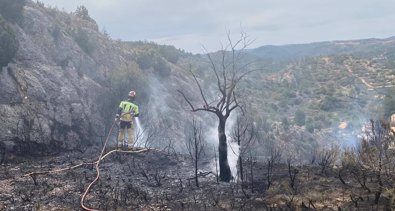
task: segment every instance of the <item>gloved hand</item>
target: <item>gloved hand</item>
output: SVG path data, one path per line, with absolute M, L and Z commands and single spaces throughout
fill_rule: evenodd
M 120 120 L 119 114 L 117 114 L 114 121 L 117 122 L 121 121 Z

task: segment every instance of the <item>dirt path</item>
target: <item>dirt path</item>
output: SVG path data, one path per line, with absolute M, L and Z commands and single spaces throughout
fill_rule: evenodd
M 374 89 L 377 88 L 367 82 L 365 79 L 357 75 L 355 75 L 351 67 L 351 66 L 346 64 L 345 66 L 346 66 L 347 71 L 356 77 L 361 80 L 362 83 L 370 89 Z
M 375 69 L 373 67 L 369 66 L 369 63 L 363 63 L 364 67 L 368 70 L 372 72 L 375 72 Z M 373 87 L 377 89 L 378 88 L 389 88 L 394 87 L 394 84 L 385 84 L 385 85 Z

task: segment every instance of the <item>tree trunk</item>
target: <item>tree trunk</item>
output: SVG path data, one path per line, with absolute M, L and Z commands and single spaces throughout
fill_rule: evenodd
M 195 161 L 194 159 L 195 163 L 195 183 L 196 187 L 199 187 L 198 176 L 198 155 L 197 157 L 198 153 L 197 151 L 199 150 L 196 150 L 197 146 L 195 144 Z
M 220 175 L 220 180 L 225 182 L 229 182 L 231 179 L 231 173 L 230 168 L 228 163 L 227 152 L 227 140 L 225 132 L 226 117 L 219 117 L 218 135 L 219 139 L 219 145 L 218 149 L 219 153 L 219 157 Z
M 380 154 L 379 164 L 379 168 L 376 176 L 377 178 L 378 183 L 379 187 L 375 194 L 375 198 L 374 202 L 377 206 L 379 203 L 380 197 L 382 193 L 383 189 L 383 183 L 381 178 L 382 164 L 381 156 Z
M 239 174 L 241 181 L 244 181 L 244 177 L 243 173 L 244 175 L 243 167 L 242 158 L 239 154 L 239 159 L 238 157 L 239 163 Z
M 240 150 L 238 151 L 240 152 L 238 157 L 239 169 L 238 175 L 242 182 L 244 181 L 244 177 L 243 173 L 244 175 L 243 168 L 243 159 L 241 155 L 241 140 L 239 137 L 238 141 L 238 145 Z

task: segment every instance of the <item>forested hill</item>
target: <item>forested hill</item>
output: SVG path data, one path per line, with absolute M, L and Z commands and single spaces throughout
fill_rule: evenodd
M 279 46 L 265 46 L 259 47 L 255 49 L 250 50 L 249 53 L 263 59 L 284 60 L 295 59 L 299 59 L 305 57 L 311 57 L 328 56 L 339 55 L 352 54 L 356 56 L 364 57 L 368 57 L 380 54 L 387 51 L 393 51 L 395 43 L 395 37 L 391 37 L 386 39 L 373 39 L 355 40 L 333 41 L 321 42 L 306 44 L 294 44 Z
M 150 144 L 155 147 L 173 146 L 181 151 L 184 147 L 184 126 L 191 118 L 190 110 L 177 90 L 184 89 L 196 103 L 201 100 L 189 70 L 195 72 L 206 88 L 211 87 L 213 76 L 205 54 L 191 54 L 173 47 L 144 42 L 130 42 L 113 40 L 105 30 L 101 30 L 83 5 L 71 14 L 54 8 L 48 8 L 38 2 L 18 0 L 13 2 L 9 8 L 2 6 L 0 10 L 1 47 L 0 98 L 0 148 L 19 154 L 47 154 L 69 149 L 80 149 L 99 142 L 110 128 L 118 102 L 133 88 L 137 93 L 137 101 L 141 109 L 141 120 L 144 127 L 156 132 L 156 139 Z M 375 39 L 278 46 L 266 46 L 245 51 L 246 59 L 254 63 L 253 68 L 259 69 L 248 76 L 240 86 L 250 119 L 255 122 L 262 137 L 256 149 L 257 153 L 265 153 L 272 146 L 285 146 L 290 151 L 304 153 L 320 146 L 351 141 L 360 129 L 362 123 L 372 117 L 380 116 L 387 117 L 394 112 L 395 58 L 395 38 Z M 195 118 L 208 119 L 206 128 L 216 128 L 216 123 L 212 117 L 197 112 Z

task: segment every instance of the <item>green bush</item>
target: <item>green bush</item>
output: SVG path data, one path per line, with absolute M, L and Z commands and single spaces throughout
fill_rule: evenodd
M 311 122 L 309 122 L 306 126 L 307 131 L 310 131 L 308 132 L 313 133 L 315 128 L 314 127 L 313 123 Z
M 0 69 L 1 71 L 1 67 L 5 66 L 12 61 L 16 54 L 19 46 L 19 43 L 13 30 L 12 29 L 0 15 Z
M 111 85 L 112 94 L 111 96 L 113 99 L 113 103 L 117 103 L 117 101 L 126 97 L 128 92 L 132 89 L 138 93 L 138 98 L 140 102 L 142 101 L 147 102 L 149 97 L 149 89 L 147 89 L 148 85 L 148 82 L 146 77 L 140 69 L 136 63 L 131 63 L 126 66 L 118 69 L 113 70 L 109 76 L 109 80 Z
M 90 17 L 88 10 L 85 6 L 81 5 L 82 6 L 78 6 L 74 14 L 82 19 L 89 21 L 96 24 L 96 21 Z
M 44 3 L 37 0 L 36 3 L 39 7 L 44 8 L 45 8 L 45 4 Z
M 0 14 L 7 20 L 11 22 L 14 22 L 19 24 L 22 23 L 23 19 L 23 9 L 26 3 L 26 0 L 0 0 Z
M 326 111 L 333 111 L 338 110 L 344 107 L 342 105 L 340 100 L 335 97 L 331 96 L 326 96 L 323 100 L 320 105 L 320 109 Z
M 53 37 L 56 42 L 59 40 L 61 34 L 61 30 L 59 25 L 55 25 L 51 31 L 51 33 Z
M 73 37 L 76 42 L 80 47 L 83 51 L 89 55 L 91 55 L 95 47 L 94 43 L 93 42 L 90 38 L 87 32 L 84 30 L 80 28 L 73 34 Z
M 75 16 L 79 17 L 80 18 L 91 23 L 93 23 L 94 28 L 93 29 L 98 32 L 99 32 L 99 28 L 96 22 L 93 18 L 91 18 L 87 9 L 85 6 L 81 5 L 82 6 L 77 7 L 76 11 L 74 12 Z
M 89 20 L 90 18 L 89 13 L 86 7 L 82 5 L 80 6 L 78 6 L 75 12 L 75 15 L 83 19 Z
M 177 63 L 178 60 L 180 56 L 181 52 L 173 46 L 172 46 L 162 45 L 164 46 L 159 46 L 159 51 L 164 58 L 168 61 L 174 64 Z
M 273 103 L 270 104 L 271 108 L 275 111 L 279 111 L 277 110 L 279 109 L 277 105 Z
M 295 122 L 298 126 L 302 126 L 306 124 L 305 123 L 306 116 L 304 112 L 298 109 L 295 113 Z
M 166 77 L 170 75 L 171 70 L 169 66 L 168 65 L 165 60 L 159 57 L 157 58 L 156 59 L 156 63 L 155 61 L 154 69 L 158 75 L 159 74 L 162 77 Z
M 171 70 L 169 66 L 165 60 L 161 57 L 155 54 L 154 52 L 150 51 L 146 51 L 144 52 L 140 52 L 140 53 L 137 57 L 136 61 L 140 68 L 144 70 L 145 69 L 152 68 L 155 70 L 155 74 L 157 74 L 163 77 L 169 76 Z
M 136 61 L 141 69 L 147 69 L 154 66 L 155 64 L 154 56 L 152 52 L 140 52 L 142 53 L 138 54 Z

